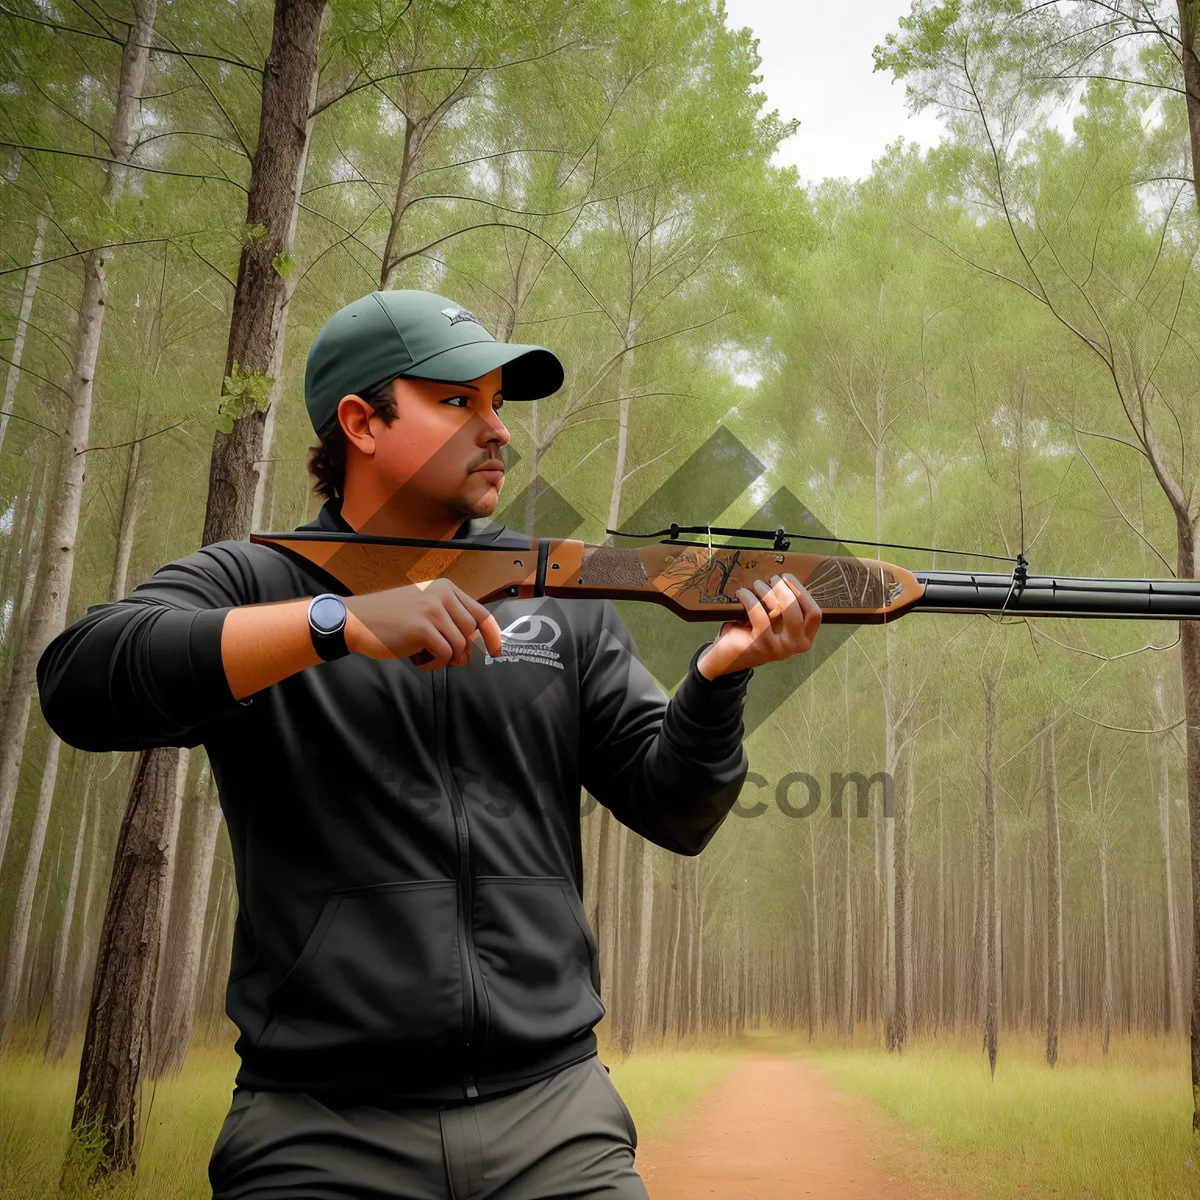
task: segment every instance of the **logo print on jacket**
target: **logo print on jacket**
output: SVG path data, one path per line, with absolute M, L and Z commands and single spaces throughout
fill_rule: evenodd
M 496 659 L 484 650 L 485 666 L 495 662 L 524 662 L 562 669 L 561 655 L 552 648 L 561 636 L 561 628 L 553 618 L 535 613 L 520 616 L 501 631 L 503 653 Z

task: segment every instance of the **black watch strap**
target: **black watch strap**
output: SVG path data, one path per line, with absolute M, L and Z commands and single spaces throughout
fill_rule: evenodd
M 346 609 L 341 598 L 332 593 L 324 593 L 313 598 L 308 607 L 308 622 L 313 645 L 319 657 L 326 662 L 347 656 L 350 651 L 345 639 Z M 318 609 L 319 620 L 314 617 L 314 609 Z

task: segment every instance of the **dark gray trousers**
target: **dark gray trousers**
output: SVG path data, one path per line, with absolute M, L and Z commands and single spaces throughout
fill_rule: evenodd
M 215 1200 L 565 1200 L 649 1200 L 634 1163 L 638 1135 L 633 1119 L 598 1057 L 594 1056 L 516 1092 L 460 1104 L 414 1108 L 356 1107 L 332 1110 L 305 1093 L 237 1091 L 214 1147 L 208 1170 Z

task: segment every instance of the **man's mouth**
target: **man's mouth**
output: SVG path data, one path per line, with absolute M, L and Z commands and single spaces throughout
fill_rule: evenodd
M 499 482 L 505 477 L 505 469 L 503 463 L 493 462 L 489 462 L 478 468 L 472 473 L 477 473 L 483 475 L 492 482 Z

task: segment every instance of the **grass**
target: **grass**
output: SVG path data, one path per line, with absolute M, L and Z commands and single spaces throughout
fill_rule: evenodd
M 230 1044 L 193 1047 L 179 1078 L 144 1085 L 137 1173 L 104 1195 L 123 1200 L 211 1200 L 206 1164 L 229 1106 L 238 1062 Z M 79 1188 L 57 1193 L 77 1078 L 79 1051 L 78 1043 L 59 1066 L 46 1066 L 36 1054 L 9 1054 L 0 1063 L 0 1199 L 5 1200 L 44 1200 L 59 1195 L 78 1200 L 100 1194 Z M 640 1136 L 651 1136 L 672 1114 L 691 1103 L 702 1090 L 732 1066 L 737 1054 L 704 1048 L 641 1054 L 622 1062 L 618 1051 L 602 1045 L 601 1055 L 634 1118 Z
M 158 1200 L 212 1200 L 207 1181 L 207 1161 L 230 1103 L 237 1060 L 230 1046 L 194 1048 L 180 1077 L 144 1086 L 138 1169 L 132 1181 L 124 1180 L 108 1194 L 115 1198 L 134 1197 Z M 0 1065 L 0 1196 L 5 1200 L 45 1200 L 56 1195 L 90 1197 L 101 1193 L 77 1187 L 57 1193 L 77 1080 L 79 1049 L 77 1045 L 60 1065 L 48 1067 L 35 1055 L 9 1056 Z
M 622 1063 L 618 1053 L 601 1045 L 600 1058 L 610 1069 L 610 1076 L 634 1118 L 639 1140 L 656 1136 L 675 1114 L 688 1107 L 706 1089 L 730 1070 L 739 1056 L 736 1049 L 728 1047 L 701 1047 L 685 1049 L 640 1052 Z
M 1058 1068 L 1046 1068 L 1039 1040 L 1004 1039 L 994 1081 L 973 1033 L 967 1041 L 913 1041 L 901 1056 L 888 1056 L 861 1030 L 853 1046 L 767 1034 L 727 1044 L 639 1053 L 622 1062 L 619 1052 L 602 1042 L 601 1055 L 636 1121 L 640 1139 L 653 1137 L 750 1050 L 799 1054 L 823 1069 L 842 1088 L 868 1097 L 947 1170 L 949 1179 L 980 1200 L 1185 1200 L 1200 1198 L 1197 1150 L 1189 1131 L 1191 1107 L 1186 1045 L 1180 1040 L 1115 1040 L 1107 1060 L 1083 1035 L 1063 1040 Z M 237 1061 L 229 1045 L 193 1048 L 180 1077 L 145 1086 L 138 1172 L 107 1195 L 148 1200 L 208 1200 L 206 1164 L 230 1101 Z M 43 1200 L 56 1196 L 76 1078 L 78 1044 L 59 1067 L 46 1067 L 36 1054 L 9 1055 L 0 1065 L 0 1199 Z
M 1086 1034 L 1063 1039 L 1057 1067 L 1048 1068 L 1039 1038 L 1003 1039 L 994 1080 L 975 1034 L 967 1042 L 917 1041 L 895 1057 L 879 1049 L 845 1048 L 829 1043 L 792 1049 L 823 1069 L 845 1090 L 864 1094 L 944 1157 L 951 1175 L 973 1194 L 987 1200 L 1068 1197 L 1079 1200 L 1190 1200 L 1200 1197 L 1199 1147 L 1190 1133 L 1192 1102 L 1185 1043 L 1181 1040 L 1133 1038 L 1113 1040 L 1107 1060 Z

